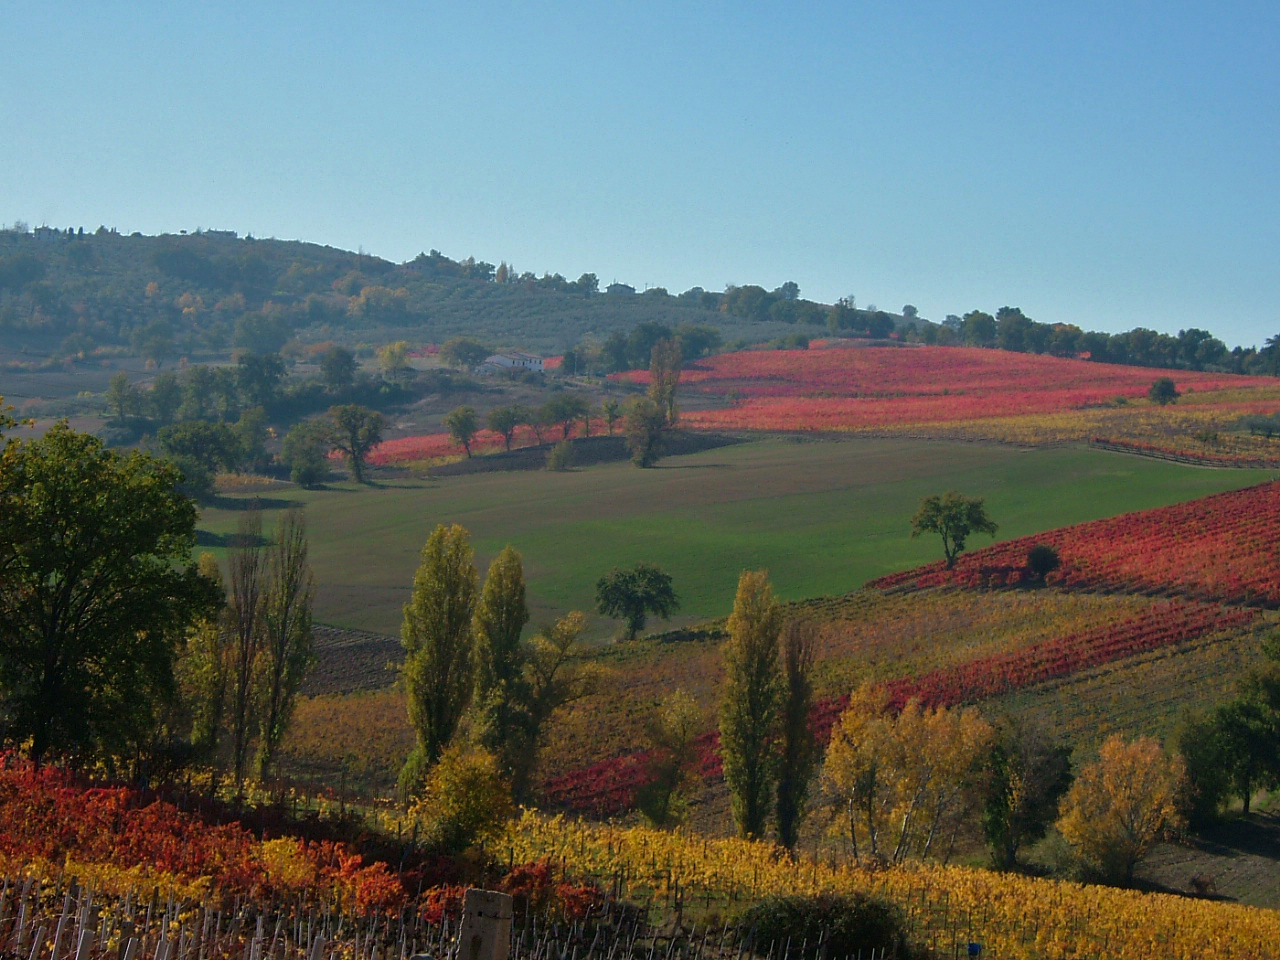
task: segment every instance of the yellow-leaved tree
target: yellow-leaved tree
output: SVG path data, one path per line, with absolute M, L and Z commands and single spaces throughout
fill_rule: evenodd
M 826 755 L 824 774 L 829 799 L 842 808 L 855 859 L 862 863 L 898 863 L 910 857 L 949 859 L 958 831 L 977 801 L 975 788 L 993 737 L 992 729 L 975 708 L 925 708 L 912 699 L 896 717 L 888 708 L 887 692 L 866 685 L 854 693 L 834 732 Z
M 1180 825 L 1179 800 L 1185 779 L 1185 766 L 1180 756 L 1166 757 L 1158 741 L 1145 736 L 1128 743 L 1117 733 L 1108 738 L 1099 750 L 1099 759 L 1082 770 L 1063 800 L 1057 828 L 1086 866 L 1104 880 L 1130 883 L 1137 864 L 1157 840 Z

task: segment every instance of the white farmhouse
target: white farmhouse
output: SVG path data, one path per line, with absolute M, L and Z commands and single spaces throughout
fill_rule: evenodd
M 477 368 L 477 372 L 482 374 L 499 373 L 508 373 L 524 370 L 540 373 L 544 372 L 544 358 L 521 352 L 509 352 L 491 355 Z

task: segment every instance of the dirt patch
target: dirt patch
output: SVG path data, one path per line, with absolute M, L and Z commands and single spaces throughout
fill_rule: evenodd
M 1173 892 L 1193 894 L 1197 885 L 1210 897 L 1273 909 L 1280 907 L 1280 816 L 1270 813 L 1252 813 L 1233 817 L 1180 844 L 1165 844 L 1157 847 L 1139 867 L 1139 879 Z M 1191 878 L 1199 878 L 1194 885 Z
M 316 661 L 304 679 L 301 692 L 305 696 L 341 694 L 386 688 L 398 677 L 396 670 L 403 659 L 404 650 L 399 638 L 356 630 L 317 625 L 313 628 Z

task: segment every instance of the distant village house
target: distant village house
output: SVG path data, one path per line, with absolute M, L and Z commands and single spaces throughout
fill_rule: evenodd
M 510 352 L 491 355 L 477 368 L 477 373 L 484 374 L 510 373 L 527 370 L 539 373 L 544 372 L 544 359 L 531 354 L 520 352 Z

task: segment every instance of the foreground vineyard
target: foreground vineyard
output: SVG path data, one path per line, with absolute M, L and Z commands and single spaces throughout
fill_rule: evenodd
M 1057 960 L 1061 958 L 1112 957 L 1128 960 L 1266 960 L 1280 955 L 1280 913 L 1220 903 L 1008 875 L 958 867 L 918 865 L 872 871 L 810 860 L 791 862 L 769 845 L 729 840 L 711 840 L 637 828 L 626 829 L 527 813 L 508 833 L 507 854 L 516 859 L 550 858 L 584 874 L 600 877 L 634 897 L 681 897 L 685 903 L 731 908 L 733 904 L 767 894 L 865 891 L 882 895 L 904 909 L 913 940 L 950 957 L 972 941 L 984 944 L 984 955 L 1011 960 Z

